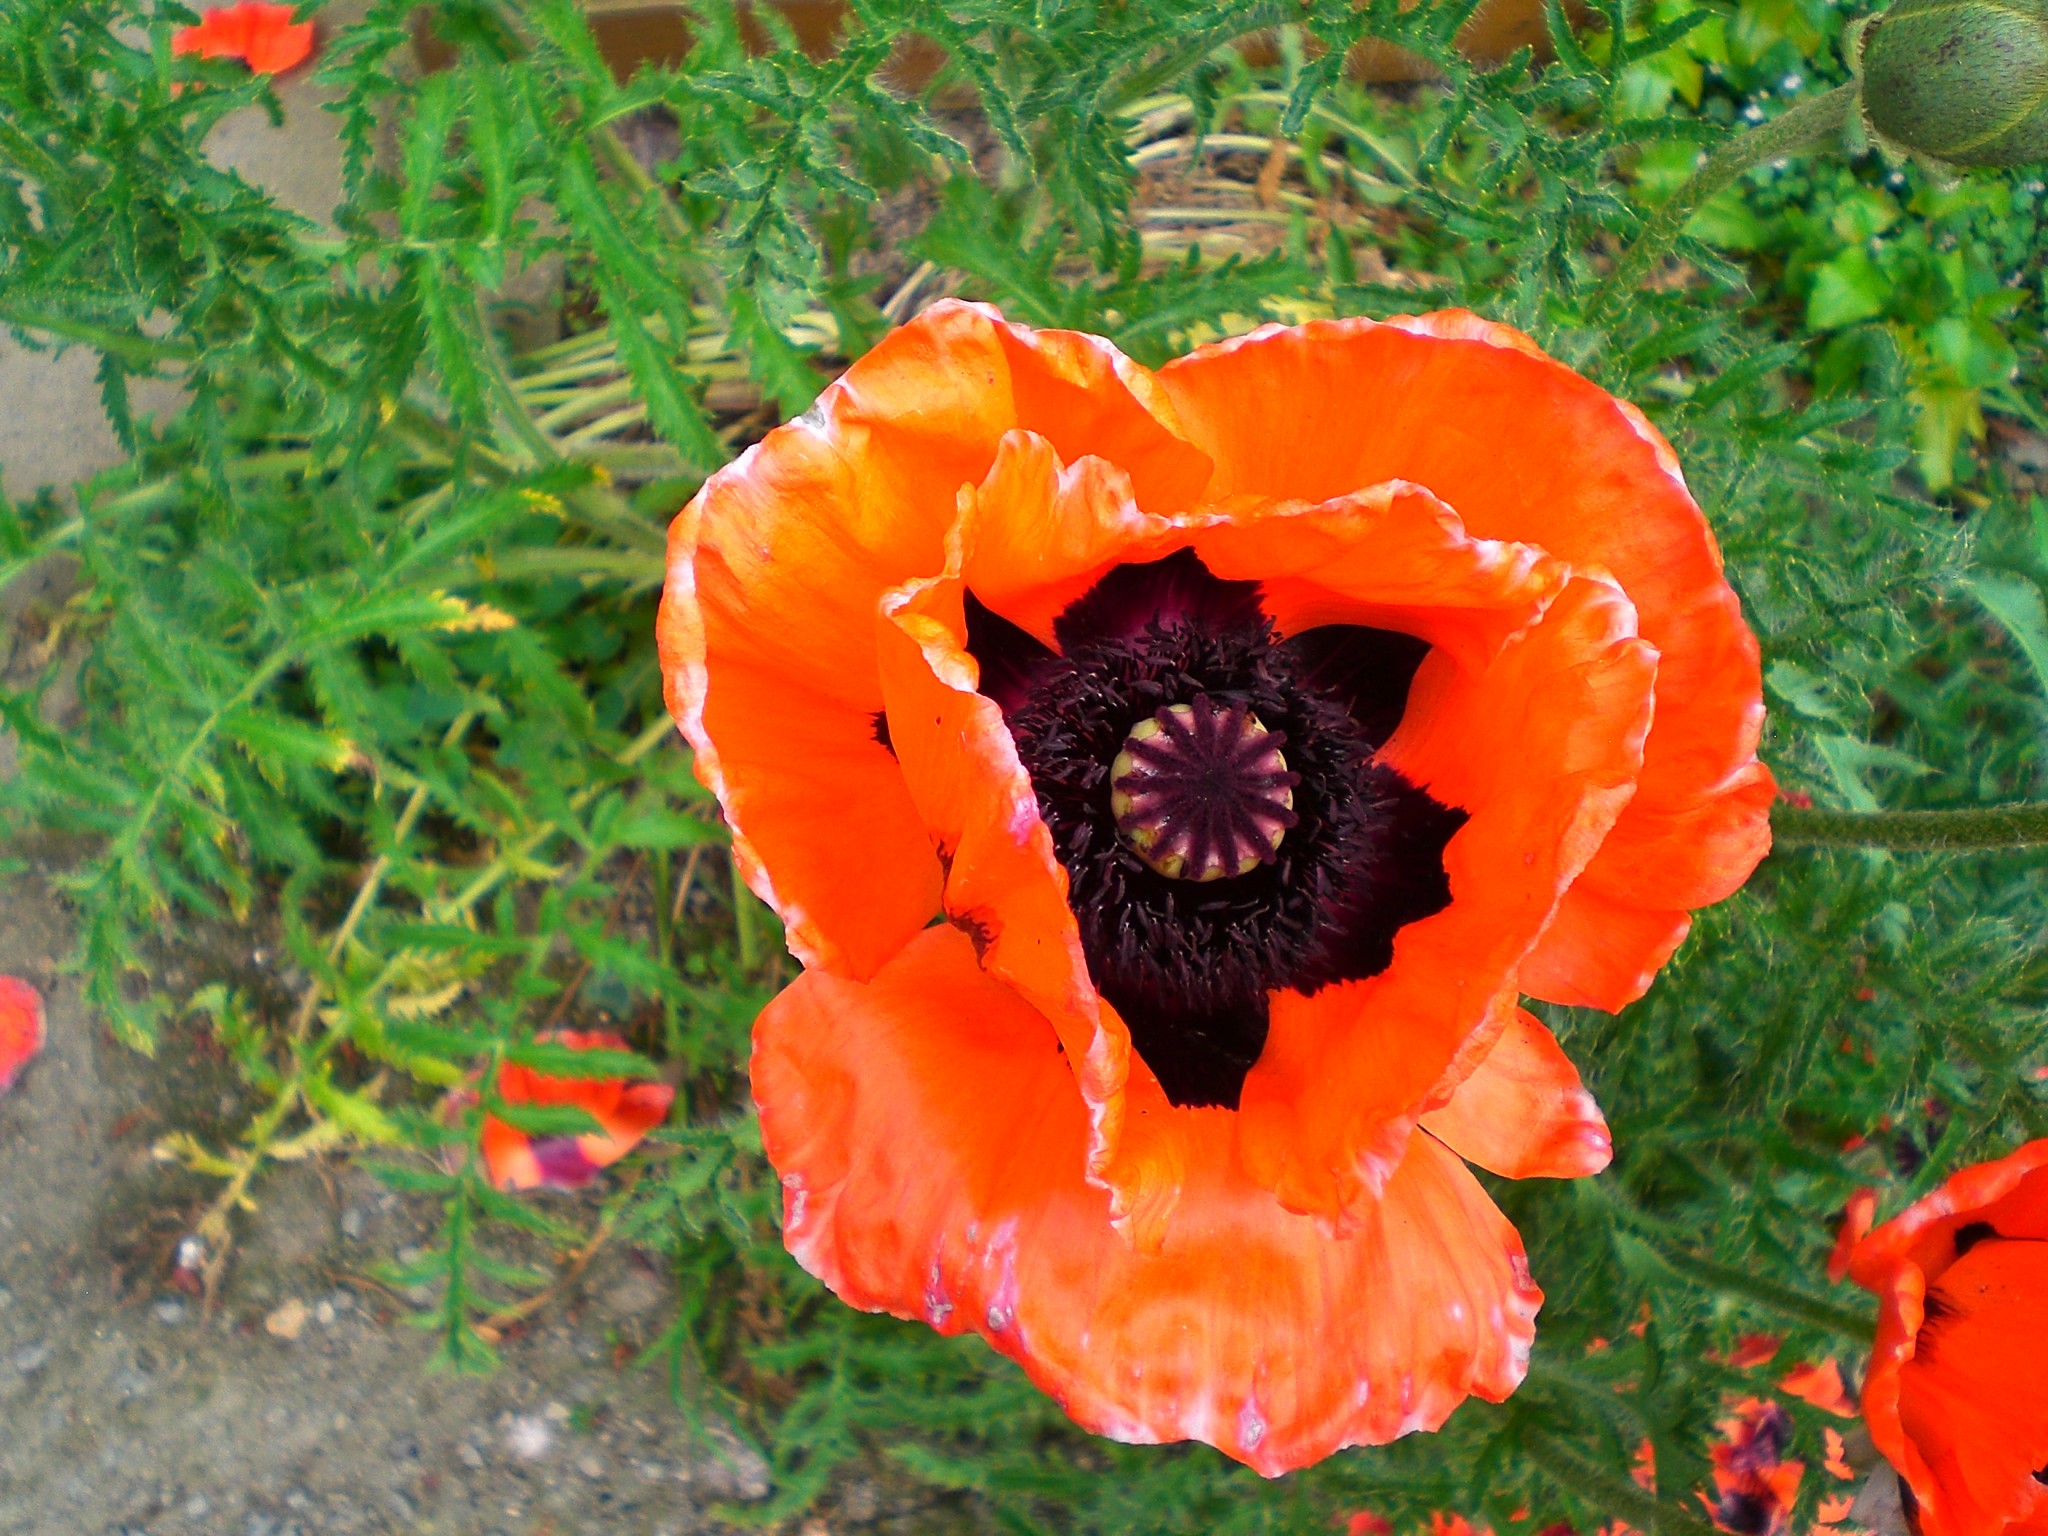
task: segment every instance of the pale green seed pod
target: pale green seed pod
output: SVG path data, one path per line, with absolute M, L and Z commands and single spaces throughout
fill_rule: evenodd
M 1865 119 L 1876 134 L 1896 147 L 1958 166 L 2005 167 L 2048 158 L 2048 0 L 1899 0 L 1872 20 L 1862 38 L 1860 68 Z

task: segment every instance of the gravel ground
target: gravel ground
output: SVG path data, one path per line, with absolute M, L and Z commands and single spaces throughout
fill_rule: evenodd
M 424 1215 L 344 1163 L 286 1168 L 262 1179 L 217 1315 L 202 1324 L 198 1301 L 169 1286 L 175 1247 L 208 1196 L 205 1182 L 150 1157 L 153 1140 L 175 1126 L 218 1138 L 244 1108 L 230 1071 L 190 1034 L 168 1037 L 155 1063 L 118 1046 L 78 1005 L 76 983 L 55 973 L 69 940 L 62 911 L 35 877 L 11 877 L 0 892 L 0 970 L 26 976 L 49 1000 L 49 1046 L 0 1106 L 0 1536 L 187 1536 L 274 1536 L 390 1532 L 522 1536 L 691 1532 L 722 1527 L 711 1509 L 765 1498 L 769 1471 L 753 1451 L 715 1425 L 695 1437 L 653 1371 L 631 1371 L 622 1361 L 661 1326 L 671 1299 L 666 1278 L 634 1252 L 604 1253 L 561 1302 L 504 1347 L 505 1366 L 486 1378 L 427 1370 L 430 1343 L 360 1271 L 426 1235 Z M 857 1517 L 875 1496 L 863 1485 L 842 1492 L 840 1503 Z M 847 1525 L 813 1518 L 799 1527 L 809 1536 Z

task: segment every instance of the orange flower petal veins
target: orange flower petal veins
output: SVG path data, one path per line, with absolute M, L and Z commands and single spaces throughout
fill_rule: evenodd
M 886 591 L 939 570 L 960 487 L 980 483 L 1013 429 L 1041 434 L 1068 463 L 1094 453 L 1117 463 L 1148 510 L 1178 512 L 1201 490 L 1209 462 L 1151 412 L 1152 383 L 1098 339 L 1010 327 L 984 306 L 945 301 L 887 336 L 825 391 L 805 417 L 779 428 L 709 480 L 672 526 L 658 635 L 670 708 L 696 753 L 696 771 L 722 802 L 746 880 L 783 917 L 792 951 L 804 962 L 854 976 L 871 975 L 939 909 L 939 866 L 898 772 L 872 732 L 883 703 L 876 671 L 875 607 Z
M 1479 1066 L 1459 1084 L 1448 1103 L 1421 1116 L 1420 1126 L 1468 1161 L 1506 1178 L 1574 1178 L 1598 1174 L 1612 1159 L 1612 1141 L 1603 1116 L 1552 1033 L 1530 1013 L 1520 1008 Z
M 1847 1267 L 1856 1282 L 1878 1295 L 1881 1313 L 1861 1405 L 1873 1442 L 1911 1488 L 1923 1536 L 2018 1536 L 2031 1525 L 2048 1524 L 2048 1485 L 2034 1474 L 2048 1467 L 2048 1333 L 2040 1324 L 2048 1309 L 2048 1138 L 2027 1144 L 2003 1159 L 1970 1167 L 1854 1244 Z
M 46 1039 L 45 1011 L 41 994 L 25 981 L 14 976 L 0 975 L 0 1095 L 8 1091 L 28 1064 L 44 1047 Z
M 1230 1158 L 1226 1110 L 1173 1110 L 1193 1124 L 1182 1204 L 1159 1249 L 1148 1253 L 1113 1230 L 1107 1195 L 1081 1177 L 1089 1124 L 1046 1018 L 980 968 L 965 934 L 933 928 L 866 985 L 809 971 L 768 1006 L 757 1027 L 753 1072 L 766 1149 L 784 1178 L 786 1240 L 801 1263 L 854 1305 L 924 1319 L 945 1333 L 977 1332 L 1015 1359 L 1085 1427 L 1131 1443 L 1199 1439 L 1272 1476 L 1347 1446 L 1435 1427 L 1469 1393 L 1500 1400 L 1524 1375 L 1539 1298 L 1516 1235 L 1453 1156 L 1421 1137 L 1351 1237 L 1333 1240 L 1320 1222 L 1284 1212 Z
M 1754 758 L 1762 713 L 1759 659 L 1703 517 L 1686 491 L 1672 452 L 1640 414 L 1542 354 L 1527 337 L 1459 311 L 1380 323 L 1344 320 L 1265 330 L 1199 350 L 1162 368 L 1159 378 L 1188 433 L 1217 463 L 1209 495 L 1318 500 L 1397 478 L 1430 488 L 1479 536 L 1523 540 L 1578 568 L 1611 571 L 1640 611 L 1642 636 L 1666 656 L 1639 793 L 1582 879 L 1588 890 L 1618 904 L 1664 914 L 1705 905 L 1733 892 L 1768 849 L 1769 774 Z M 1613 998 L 1616 970 L 1647 978 L 1668 951 L 1670 925 L 1641 928 L 1635 963 L 1596 953 L 1589 964 L 1609 985 L 1570 984 L 1589 924 L 1560 929 L 1536 974 L 1558 990 Z

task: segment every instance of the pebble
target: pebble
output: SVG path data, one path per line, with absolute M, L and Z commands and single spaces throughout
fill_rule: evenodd
M 197 1521 L 205 1518 L 211 1511 L 210 1501 L 201 1493 L 194 1493 L 184 1502 L 183 1513 L 187 1519 Z
M 313 1312 L 314 1320 L 323 1327 L 331 1326 L 335 1321 L 337 1314 L 336 1309 L 331 1301 L 323 1299 L 315 1305 Z
M 340 1227 L 343 1237 L 351 1241 L 361 1241 L 367 1233 L 369 1214 L 360 1206 L 351 1206 L 344 1210 L 340 1219 Z
M 159 1324 L 169 1327 L 182 1325 L 186 1320 L 190 1309 L 182 1298 L 174 1296 L 167 1296 L 157 1300 L 152 1307 L 152 1315 Z
M 516 1460 L 531 1462 L 544 1458 L 553 1447 L 554 1430 L 546 1417 L 528 1414 L 512 1416 L 505 1425 L 504 1438 L 507 1449 Z
M 575 1462 L 576 1470 L 583 1476 L 592 1481 L 603 1481 L 606 1470 L 603 1460 L 593 1452 L 584 1452 Z
M 11 1291 L 4 1286 L 0 1286 L 0 1311 L 4 1311 L 12 1305 L 14 1297 Z
M 841 1496 L 841 1511 L 848 1521 L 858 1524 L 872 1523 L 879 1515 L 880 1503 L 879 1492 L 873 1484 L 864 1480 L 855 1480 L 848 1485 Z
M 301 1300 L 292 1298 L 276 1308 L 265 1318 L 264 1327 L 268 1333 L 287 1342 L 295 1340 L 300 1336 L 308 1319 L 309 1310 Z
M 47 1341 L 24 1347 L 12 1356 L 12 1367 L 23 1376 L 33 1375 L 44 1367 L 54 1355 L 54 1346 Z
M 475 1470 L 484 1467 L 485 1460 L 479 1448 L 465 1441 L 457 1450 L 458 1459 L 465 1465 Z

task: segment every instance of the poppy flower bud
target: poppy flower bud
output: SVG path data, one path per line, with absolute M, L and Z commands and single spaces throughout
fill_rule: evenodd
M 1960 166 L 2006 167 L 2048 158 L 2048 0 L 1899 0 L 1870 24 L 1861 41 L 1862 102 L 1867 122 L 1879 137 L 1909 151 Z

